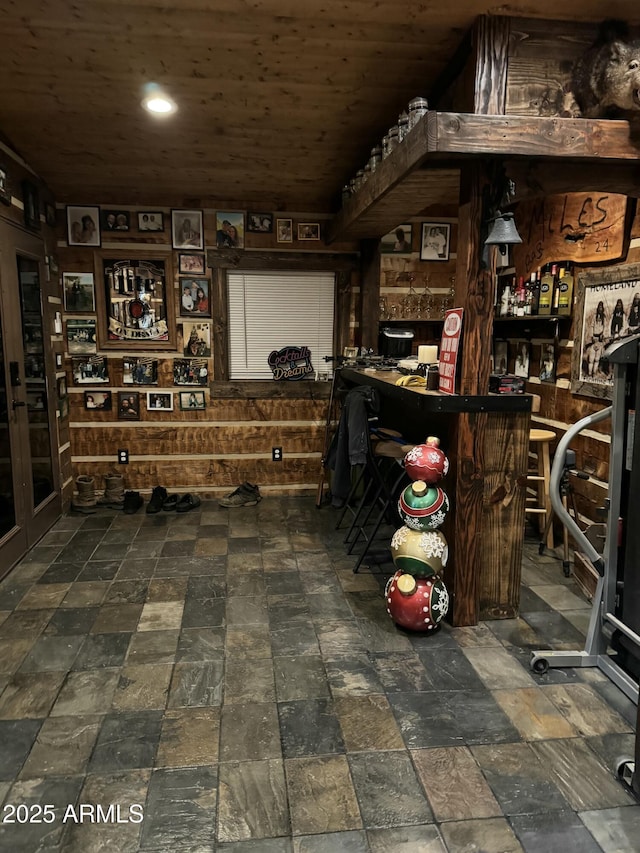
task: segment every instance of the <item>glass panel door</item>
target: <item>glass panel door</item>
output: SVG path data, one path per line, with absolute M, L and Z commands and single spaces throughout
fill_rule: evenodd
M 45 363 L 44 336 L 40 295 L 39 265 L 37 260 L 19 255 L 17 259 L 20 300 L 26 393 L 30 471 L 29 475 L 32 485 L 32 510 L 40 505 L 54 490 L 51 441 Z
M 61 500 L 57 462 L 57 426 L 54 402 L 55 372 L 46 315 L 48 297 L 41 272 L 44 268 L 42 240 L 0 220 L 0 577 L 8 571 L 44 534 L 61 514 Z
M 12 446 L 9 419 L 9 405 L 11 405 L 11 395 L 8 391 L 8 364 L 5 359 L 5 342 L 3 337 L 2 308 L 0 303 L 0 541 L 16 526 L 16 516 L 14 482 L 12 463 Z

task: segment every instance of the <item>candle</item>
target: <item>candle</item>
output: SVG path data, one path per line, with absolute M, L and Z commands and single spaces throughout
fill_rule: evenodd
M 438 347 L 434 345 L 422 345 L 418 347 L 418 362 L 421 364 L 433 364 L 438 362 Z

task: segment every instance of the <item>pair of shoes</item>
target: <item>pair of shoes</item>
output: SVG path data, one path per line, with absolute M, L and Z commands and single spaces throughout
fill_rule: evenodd
M 201 502 L 199 497 L 190 493 L 187 493 L 178 500 L 176 506 L 176 512 L 186 512 L 196 508 L 200 505 Z
M 257 485 L 253 485 L 245 481 L 235 490 L 228 495 L 219 500 L 218 504 L 222 507 L 255 506 L 262 499 Z
M 139 492 L 135 491 L 126 491 L 124 495 L 123 510 L 125 514 L 134 514 L 145 503 Z
M 146 513 L 151 514 L 159 513 L 164 506 L 164 504 L 168 496 L 167 490 L 161 486 L 155 486 L 152 492 L 152 495 L 146 509 Z
M 172 495 L 168 495 L 165 500 L 162 507 L 164 511 L 174 511 L 176 508 L 179 499 L 178 495 L 174 494 Z

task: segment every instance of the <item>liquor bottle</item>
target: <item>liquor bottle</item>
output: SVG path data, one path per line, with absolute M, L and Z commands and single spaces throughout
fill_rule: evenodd
M 558 315 L 570 315 L 572 310 L 574 278 L 573 267 L 571 263 L 567 262 L 564 275 L 561 280 L 559 289 L 558 310 Z
M 561 264 L 556 267 L 556 273 L 554 277 L 554 287 L 552 305 L 552 314 L 557 315 L 558 313 L 559 298 L 562 279 L 565 273 L 565 268 L 564 264 Z
M 526 296 L 526 290 L 524 282 L 524 277 L 520 276 L 518 280 L 518 286 L 516 292 L 516 301 L 515 312 L 516 316 L 521 317 L 525 316 Z
M 509 307 L 512 306 L 512 296 L 510 283 L 507 282 L 501 295 L 498 316 L 505 317 L 509 315 Z
M 529 288 L 531 295 L 531 300 L 530 311 L 531 315 L 537 315 L 539 310 L 538 303 L 539 303 L 540 281 L 540 270 L 538 267 L 538 270 L 531 273 L 530 277 Z
M 555 265 L 547 264 L 543 268 L 540 283 L 540 291 L 538 307 L 538 313 L 541 315 L 550 315 L 552 306 L 554 282 L 556 272 Z

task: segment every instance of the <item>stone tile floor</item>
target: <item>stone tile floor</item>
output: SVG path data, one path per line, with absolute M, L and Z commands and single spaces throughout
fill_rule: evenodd
M 556 670 L 539 677 L 527 668 L 530 648 L 581 648 L 589 607 L 554 555 L 539 557 L 534 540 L 525 544 L 521 618 L 452 630 L 447 624 L 434 636 L 411 635 L 396 628 L 386 614 L 380 589 L 393 567 L 384 561 L 354 576 L 330 507 L 317 511 L 311 498 L 265 498 L 257 507 L 226 510 L 209 501 L 189 514 L 124 515 L 104 510 L 95 515 L 64 517 L 0 585 L 0 849 L 13 853 L 126 851 L 152 853 L 511 853 L 632 853 L 640 850 L 640 808 L 614 777 L 617 757 L 633 753 L 635 709 L 616 687 L 595 670 Z

